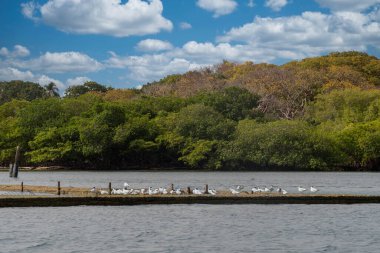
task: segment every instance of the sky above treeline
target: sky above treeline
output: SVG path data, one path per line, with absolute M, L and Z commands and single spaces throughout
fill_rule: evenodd
M 380 0 L 128 0 L 22 0 L 0 0 L 0 81 L 21 80 L 37 82 L 43 85 L 54 81 L 62 91 L 70 85 L 77 85 L 90 80 L 117 88 L 132 88 L 164 77 L 169 74 L 181 73 L 219 63 L 224 60 L 239 62 L 252 61 L 256 63 L 265 62 L 279 64 L 307 57 L 323 55 L 333 51 L 359 50 L 380 57 Z

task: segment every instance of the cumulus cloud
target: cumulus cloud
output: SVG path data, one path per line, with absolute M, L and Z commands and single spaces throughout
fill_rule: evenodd
M 253 0 L 249 0 L 247 4 L 247 6 L 252 8 L 256 5 L 255 4 Z
M 270 8 L 275 11 L 279 11 L 285 6 L 288 4 L 287 0 L 266 0 L 265 5 L 265 6 Z
M 317 12 L 304 12 L 301 16 L 296 16 L 273 18 L 264 18 L 256 17 L 253 22 L 230 30 L 225 35 L 218 38 L 219 42 L 237 42 L 244 43 L 253 47 L 262 47 L 279 51 L 288 50 L 288 51 L 301 53 L 305 56 L 312 56 L 331 51 L 356 50 L 364 50 L 369 46 L 379 47 L 380 43 L 380 24 L 371 18 L 371 15 L 365 15 L 360 13 L 346 12 L 342 12 L 330 15 L 324 14 Z
M 91 79 L 87 77 L 83 76 L 78 76 L 80 77 L 71 78 L 67 79 L 66 84 L 69 87 L 75 85 L 81 85 L 85 83 L 86 82 L 91 81 Z
M 4 81 L 19 80 L 32 80 L 34 77 L 33 73 L 30 71 L 21 71 L 15 68 L 10 67 L 6 67 L 4 68 L 0 68 L 0 80 Z
M 10 67 L 6 67 L 4 68 L 0 68 L 0 81 L 4 81 L 19 80 L 28 81 L 38 83 L 42 86 L 44 86 L 50 83 L 50 82 L 54 82 L 56 84 L 60 91 L 64 90 L 65 86 L 61 81 L 51 78 L 45 75 L 37 75 L 33 73 L 30 71 L 24 71 L 14 68 Z
M 21 57 L 25 57 L 30 55 L 30 51 L 25 47 L 21 45 L 15 45 L 13 49 L 14 50 L 9 50 L 5 47 L 2 47 L 0 50 L 0 56 L 16 58 Z
M 219 63 L 223 60 L 240 61 L 246 61 L 251 60 L 260 61 L 269 61 L 274 59 L 274 52 L 258 50 L 246 45 L 237 45 L 233 46 L 228 43 L 222 43 L 216 44 L 209 42 L 201 43 L 194 41 L 186 42 L 181 48 L 175 48 L 167 52 L 152 54 L 147 54 L 139 56 L 120 56 L 112 53 L 110 57 L 105 64 L 109 68 L 127 69 L 129 74 L 128 77 L 136 81 L 145 82 L 157 80 L 169 74 L 182 73 L 191 70 L 193 70 Z
M 236 8 L 238 4 L 233 0 L 197 0 L 197 5 L 201 8 L 214 13 L 213 17 L 216 18 L 220 16 L 229 14 L 233 12 Z
M 380 4 L 380 0 L 316 0 L 320 5 L 321 7 L 325 7 L 330 9 L 334 11 L 362 11 L 368 9 L 368 8 L 377 4 Z
M 146 52 L 153 51 L 164 51 L 172 49 L 173 47 L 171 43 L 167 41 L 165 41 L 154 39 L 148 39 L 140 41 L 137 45 L 136 48 L 136 49 L 142 51 L 148 51 Z
M 185 22 L 181 22 L 179 25 L 180 29 L 185 30 L 193 28 L 191 27 L 193 26 L 189 23 Z
M 39 71 L 43 71 L 47 73 L 55 73 L 78 72 L 91 72 L 100 70 L 102 67 L 101 63 L 85 54 L 77 52 L 46 52 L 46 53 L 37 58 L 25 61 L 20 61 L 12 63 L 20 68 L 35 70 Z
M 5 57 L 9 55 L 9 51 L 6 47 L 2 47 L 0 50 L 0 56 L 5 56 Z
M 352 12 L 340 12 L 329 14 L 325 14 L 318 12 L 305 12 L 300 15 L 287 17 L 269 18 L 256 17 L 252 22 L 230 30 L 217 39 L 217 43 L 189 41 L 181 47 L 177 47 L 164 52 L 148 54 L 137 56 L 121 56 L 114 54 L 104 63 L 107 68 L 118 68 L 127 70 L 131 79 L 144 82 L 159 79 L 168 74 L 181 73 L 191 70 L 219 63 L 224 60 L 239 62 L 249 61 L 260 62 L 273 62 L 277 60 L 292 60 L 324 54 L 333 51 L 343 51 L 354 50 L 365 51 L 369 46 L 380 48 L 380 36 L 379 9 L 367 14 Z
M 130 0 L 123 4 L 121 0 L 50 0 L 42 6 L 34 4 L 32 1 L 22 5 L 22 12 L 24 16 L 33 20 L 37 20 L 54 27 L 64 32 L 82 34 L 101 34 L 119 37 L 125 37 L 133 35 L 141 35 L 154 34 L 164 30 L 170 31 L 173 27 L 172 22 L 162 16 L 163 8 L 161 0 L 152 0 L 148 1 L 138 0 Z

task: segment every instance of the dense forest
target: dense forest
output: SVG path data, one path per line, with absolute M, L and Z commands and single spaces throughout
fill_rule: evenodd
M 38 84 L 20 81 L 0 82 L 0 165 L 7 166 L 13 159 L 16 145 L 22 148 L 22 165 L 35 166 L 58 165 L 79 168 L 110 169 L 155 168 L 254 170 L 280 169 L 289 170 L 380 170 L 380 59 L 361 52 L 342 52 L 287 63 L 281 66 L 248 62 L 240 64 L 225 61 L 219 65 L 179 75 L 170 75 L 159 81 L 146 84 L 140 89 L 115 89 L 93 82 L 88 82 L 69 87 L 61 98 L 54 82 L 44 87 Z

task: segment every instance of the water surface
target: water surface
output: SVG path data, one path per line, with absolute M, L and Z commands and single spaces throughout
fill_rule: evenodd
M 4 208 L 0 210 L 0 253 L 15 252 L 32 253 L 43 252 L 65 253 L 98 252 L 182 252 L 186 253 L 207 252 L 229 253 L 234 252 L 298 252 L 309 253 L 322 252 L 369 253 L 378 252 L 380 248 L 380 215 L 380 205 L 185 205 L 155 206 L 148 205 L 142 206 L 102 207 L 14 208 Z
M 297 192 L 297 186 L 302 186 L 306 187 L 315 186 L 320 189 L 320 193 L 353 194 L 361 194 L 376 195 L 380 194 L 380 173 L 346 172 L 198 172 L 189 171 L 185 172 L 139 171 L 98 171 L 94 172 L 88 171 L 67 171 L 65 172 L 19 172 L 19 179 L 13 179 L 9 177 L 7 172 L 0 172 L 0 184 L 18 184 L 22 181 L 27 185 L 40 185 L 53 186 L 57 185 L 57 181 L 61 181 L 61 186 L 74 186 L 107 188 L 110 181 L 114 187 L 122 187 L 124 182 L 128 182 L 133 188 L 148 187 L 168 187 L 172 182 L 175 186 L 184 188 L 188 186 L 203 188 L 205 184 L 209 184 L 210 188 L 225 189 L 238 185 L 244 185 L 246 189 L 250 189 L 254 186 L 279 186 L 285 189 L 290 193 Z

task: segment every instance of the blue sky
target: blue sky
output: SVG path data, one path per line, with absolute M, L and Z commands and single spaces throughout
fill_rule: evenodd
M 159 79 L 169 74 L 180 73 L 219 63 L 224 59 L 236 62 L 248 61 L 281 64 L 288 61 L 326 54 L 333 51 L 360 50 L 380 57 L 380 0 L 206 0 L 34 0 L 0 0 L 0 80 L 6 81 L 15 79 L 33 81 L 44 85 L 51 81 L 56 82 L 62 91 L 70 85 L 81 84 L 87 80 L 93 80 L 103 84 L 119 88 L 136 87 L 147 82 Z

